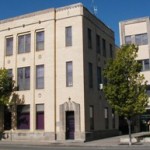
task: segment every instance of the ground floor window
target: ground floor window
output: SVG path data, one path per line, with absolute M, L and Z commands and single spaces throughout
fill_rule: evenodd
M 36 129 L 40 129 L 40 130 L 44 129 L 44 104 L 37 104 L 36 107 Z
M 18 105 L 17 108 L 17 129 L 30 129 L 30 105 Z

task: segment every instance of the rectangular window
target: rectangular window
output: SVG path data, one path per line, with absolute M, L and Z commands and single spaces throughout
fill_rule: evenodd
M 17 108 L 17 129 L 30 129 L 30 105 L 18 105 Z
M 31 44 L 31 35 L 30 34 L 26 34 L 24 35 L 19 35 L 18 38 L 18 53 L 20 54 L 21 53 L 25 53 L 30 52 Z
M 113 49 L 112 44 L 109 44 L 110 54 L 110 58 L 113 58 Z
M 102 82 L 101 71 L 101 67 L 97 67 L 97 87 L 99 91 L 100 89 L 100 85 Z
M 7 69 L 8 75 L 8 76 L 12 78 L 13 76 L 12 69 Z
M 66 46 L 72 46 L 72 27 L 70 26 L 68 27 L 66 27 L 65 30 L 65 36 L 66 42 Z
M 103 52 L 103 56 L 106 57 L 106 40 L 104 39 L 102 39 L 102 44 Z
M 148 37 L 147 33 L 143 33 L 145 34 L 141 34 L 135 35 L 135 43 L 138 45 L 147 45 L 148 43 Z
M 104 108 L 104 112 L 105 124 L 105 128 L 108 129 L 109 128 L 109 124 L 108 113 L 108 108 L 106 107 Z
M 112 128 L 115 128 L 115 112 L 112 108 Z
M 44 31 L 38 31 L 40 32 L 36 32 L 36 51 L 44 50 Z
M 93 68 L 92 63 L 90 63 L 88 64 L 88 68 L 89 74 L 88 72 L 89 76 L 89 87 L 92 88 L 93 88 Z
M 145 59 L 144 62 L 144 69 L 145 71 L 150 69 L 149 59 Z
M 101 48 L 99 47 L 101 46 L 100 41 L 100 36 L 98 35 L 96 35 L 96 49 L 97 53 L 100 53 Z
M 44 87 L 44 65 L 37 65 L 36 68 L 36 89 L 43 89 Z
M 88 48 L 92 49 L 92 33 L 91 29 L 88 28 Z
M 43 130 L 44 128 L 44 104 L 37 104 L 36 107 L 36 129 L 39 130 Z
M 22 68 L 18 68 L 17 73 L 17 79 L 18 89 L 19 91 L 26 90 L 30 90 L 30 67 L 24 67 Z
M 89 107 L 90 121 L 90 130 L 94 130 L 94 107 L 92 106 Z
M 10 37 L 6 38 L 6 56 L 9 56 L 13 55 L 13 37 Z
M 125 36 L 125 44 L 131 44 L 132 42 L 131 36 Z
M 66 62 L 66 86 L 68 87 L 73 86 L 73 70 L 72 61 L 68 62 Z

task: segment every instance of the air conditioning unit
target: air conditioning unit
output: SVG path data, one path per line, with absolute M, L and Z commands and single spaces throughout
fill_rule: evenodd
M 99 84 L 99 89 L 102 90 L 103 90 L 103 84 L 101 84 L 103 83 Z

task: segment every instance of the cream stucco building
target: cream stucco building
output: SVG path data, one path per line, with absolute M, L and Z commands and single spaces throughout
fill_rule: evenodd
M 144 74 L 145 78 L 148 82 L 146 83 L 148 84 L 147 88 L 147 92 L 150 97 L 150 18 L 148 17 L 142 17 L 144 18 L 139 18 L 122 21 L 119 23 L 120 31 L 120 41 L 121 45 L 124 44 L 129 44 L 133 43 L 137 45 L 139 49 L 138 54 L 137 60 L 141 63 L 142 67 L 141 73 Z M 144 114 L 140 116 L 140 123 L 138 129 L 134 131 L 147 131 L 148 129 L 148 123 L 150 119 L 150 102 L 149 104 L 146 109 L 147 109 L 147 112 Z M 150 98 L 149 99 L 150 101 Z
M 107 59 L 113 57 L 115 48 L 114 39 L 114 32 L 92 14 L 80 3 L 56 9 L 53 8 L 0 21 L 0 67 L 5 67 L 13 77 L 15 81 L 17 91 L 13 94 L 12 98 L 14 102 L 10 109 L 4 108 L 4 116 L 0 123 L 8 134 L 5 137 L 9 139 L 25 140 L 46 140 L 50 141 L 59 140 L 65 140 L 69 139 L 85 141 L 91 139 L 115 135 L 118 133 L 118 121 L 117 117 L 104 98 L 104 94 L 101 88 L 103 82 L 102 71 L 106 63 Z

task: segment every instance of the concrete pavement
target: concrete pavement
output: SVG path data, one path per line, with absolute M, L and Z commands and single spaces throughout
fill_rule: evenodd
M 35 141 L 0 141 L 0 145 L 3 144 L 12 144 L 29 145 L 40 145 L 41 147 L 41 145 L 45 146 L 43 145 L 56 146 L 67 146 L 84 147 L 108 147 L 106 146 L 111 147 L 121 145 L 120 140 L 120 138 L 127 138 L 128 136 L 129 135 L 124 135 L 122 136 L 118 136 L 102 139 L 92 141 L 84 142 L 74 141 L 70 140 L 63 142 L 57 141 L 51 142 L 37 141 L 39 142 Z M 144 132 L 140 133 L 132 134 L 132 137 L 136 137 L 144 135 L 150 134 L 150 132 L 148 132 L 142 133 Z M 150 146 L 150 143 L 135 143 L 135 145 L 141 145 L 141 146 L 143 145 Z

